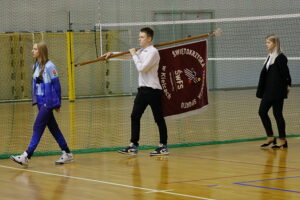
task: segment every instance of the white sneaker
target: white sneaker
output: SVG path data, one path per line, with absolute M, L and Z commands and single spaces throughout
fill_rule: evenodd
M 26 151 L 23 153 L 24 154 L 14 156 L 10 156 L 10 159 L 19 164 L 24 166 L 28 166 L 28 157 L 27 157 L 28 155 Z
M 55 163 L 56 164 L 63 164 L 70 163 L 74 161 L 73 154 L 71 153 L 67 153 L 64 151 L 62 151 L 63 154 L 61 156 Z

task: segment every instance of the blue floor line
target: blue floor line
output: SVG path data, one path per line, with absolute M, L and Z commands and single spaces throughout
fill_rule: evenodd
M 296 193 L 300 193 L 300 191 L 290 190 L 283 189 L 277 188 L 267 187 L 263 186 L 259 186 L 248 184 L 245 183 L 249 183 L 258 182 L 267 181 L 276 180 L 285 179 L 300 178 L 300 176 L 296 176 L 292 177 L 286 177 L 282 178 L 268 179 L 258 180 L 252 181 L 240 182 L 232 183 L 234 184 L 246 186 L 261 188 L 269 189 L 274 190 L 289 192 Z

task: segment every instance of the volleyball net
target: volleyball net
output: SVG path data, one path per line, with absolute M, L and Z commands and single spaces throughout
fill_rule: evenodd
M 96 24 L 93 31 L 72 32 L 73 40 L 70 46 L 66 33 L 61 32 L 21 33 L 8 33 L 0 35 L 2 47 L 0 54 L 1 72 L 0 79 L 2 92 L 0 93 L 1 123 L 0 157 L 6 157 L 12 153 L 18 153 L 25 150 L 31 138 L 32 128 L 37 110 L 31 107 L 30 99 L 31 79 L 31 68 L 33 61 L 31 57 L 32 43 L 44 40 L 48 45 L 50 57 L 57 67 L 62 87 L 63 102 L 62 112 L 56 116 L 58 124 L 74 152 L 88 152 L 112 150 L 128 144 L 130 133 L 130 114 L 138 84 L 138 74 L 132 60 L 113 59 L 74 68 L 74 86 L 75 102 L 69 102 L 69 87 L 68 51 L 73 48 L 74 63 L 95 59 L 108 51 L 119 52 L 126 51 L 131 48 L 138 47 L 137 37 L 140 29 L 147 26 L 152 27 L 155 33 L 154 38 L 154 44 L 183 38 L 200 34 L 213 32 L 216 28 L 220 28 L 224 31 L 221 37 L 208 37 L 208 71 L 209 105 L 207 109 L 198 115 L 176 120 L 167 120 L 170 146 L 180 146 L 210 144 L 261 139 L 265 134 L 257 113 L 259 101 L 255 96 L 255 91 L 262 66 L 267 54 L 265 47 L 265 37 L 273 32 L 280 37 L 283 50 L 289 60 L 288 64 L 292 78 L 293 87 L 284 108 L 284 113 L 287 124 L 287 134 L 291 136 L 299 136 L 299 124 L 300 106 L 298 100 L 300 96 L 300 59 L 299 55 L 300 49 L 300 14 L 288 14 L 264 16 L 215 19 L 199 19 L 171 21 L 165 20 L 163 14 L 156 18 L 161 21 L 147 22 Z M 141 134 L 141 145 L 146 148 L 157 144 L 158 132 L 151 111 L 148 107 L 142 119 Z M 58 147 L 47 129 L 37 150 L 41 154 L 57 153 Z M 277 129 L 274 123 L 275 134 Z

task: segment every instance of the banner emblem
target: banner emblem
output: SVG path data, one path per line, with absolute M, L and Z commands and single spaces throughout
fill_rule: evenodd
M 207 84 L 206 76 L 207 64 L 207 41 L 206 40 L 188 44 L 182 45 L 170 48 L 159 50 L 160 56 L 160 61 L 158 73 L 161 85 L 164 93 L 163 98 L 163 104 L 164 116 L 181 115 L 191 111 L 200 109 L 208 105 Z

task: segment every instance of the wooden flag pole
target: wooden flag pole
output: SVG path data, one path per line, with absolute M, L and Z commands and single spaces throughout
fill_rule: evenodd
M 155 43 L 154 47 L 158 47 L 165 46 L 177 43 L 179 43 L 192 40 L 209 37 L 214 36 L 219 36 L 222 34 L 222 30 L 218 28 L 214 32 L 210 33 L 202 34 L 194 36 L 184 38 L 172 41 L 156 44 Z M 83 62 L 75 64 L 75 67 L 81 66 L 93 63 L 100 61 L 102 61 L 106 60 L 106 56 L 102 56 L 96 59 Z M 126 52 L 122 52 L 110 55 L 109 59 L 110 58 L 113 58 L 122 56 L 131 53 L 128 51 L 124 51 Z

